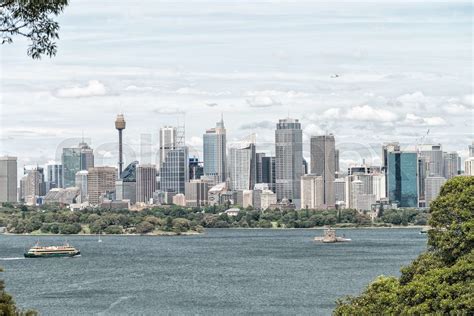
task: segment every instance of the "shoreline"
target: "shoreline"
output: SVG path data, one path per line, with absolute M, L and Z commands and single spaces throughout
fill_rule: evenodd
M 179 233 L 162 231 L 153 233 L 143 234 L 92 234 L 88 233 L 70 234 L 34 233 L 34 234 L 29 233 L 23 234 L 10 233 L 6 232 L 1 234 L 0 235 L 21 236 L 97 236 L 95 237 L 104 236 L 120 236 L 125 237 L 129 236 L 132 237 L 139 236 L 158 237 L 163 236 L 167 237 L 180 236 L 194 236 L 206 234 L 206 230 L 211 229 L 227 230 L 228 229 L 235 230 L 239 229 L 244 230 L 323 230 L 326 228 L 323 226 L 320 227 L 304 228 L 279 228 L 275 227 L 269 228 L 238 227 L 220 228 L 206 228 L 203 232 L 191 231 Z M 358 229 L 417 229 L 421 230 L 430 228 L 428 225 L 417 225 L 403 226 L 358 226 L 336 227 L 333 226 L 331 227 L 337 230 Z

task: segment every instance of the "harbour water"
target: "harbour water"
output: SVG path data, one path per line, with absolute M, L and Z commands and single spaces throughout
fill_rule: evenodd
M 32 245 L 39 239 L 42 244 L 62 244 L 65 240 L 65 236 L 22 236 L 0 235 L 0 266 L 4 266 L 5 272 L 0 274 L 19 306 L 36 309 L 43 315 L 146 315 L 169 314 L 177 315 L 242 314 L 272 314 L 329 315 L 334 307 L 336 299 L 344 295 L 356 294 L 378 275 L 399 275 L 400 267 L 407 264 L 426 248 L 426 235 L 419 234 L 419 229 L 358 229 L 338 230 L 338 235 L 344 234 L 353 242 L 328 244 L 313 242 L 314 236 L 321 235 L 323 230 L 213 229 L 200 236 L 161 237 L 143 236 L 103 236 L 100 244 L 96 236 L 66 236 L 69 243 L 82 251 L 82 256 L 74 258 L 27 259 L 22 258 L 24 250 Z

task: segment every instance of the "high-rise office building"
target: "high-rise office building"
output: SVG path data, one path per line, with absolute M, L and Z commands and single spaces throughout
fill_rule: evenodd
M 87 170 L 90 168 L 94 167 L 94 157 L 93 150 L 86 142 L 82 141 L 79 145 L 81 156 L 81 170 Z
M 136 204 L 136 187 L 137 181 L 136 183 L 138 161 L 134 161 L 128 165 L 123 171 L 120 179 L 116 181 L 116 200 L 129 200 L 131 204 Z
M 192 207 L 200 207 L 204 206 L 208 204 L 208 197 L 209 185 L 207 181 L 203 180 L 190 180 L 190 182 L 187 182 L 185 188 L 186 205 Z
M 301 176 L 301 208 L 314 209 L 320 209 L 325 207 L 324 202 L 324 184 L 323 177 L 317 175 L 311 174 Z
M 443 158 L 443 153 L 441 144 L 426 144 L 418 146 L 419 156 L 424 158 L 426 173 L 427 176 L 443 176 L 443 169 L 444 165 Z
M 387 179 L 388 183 L 388 196 L 391 202 L 396 202 L 401 207 L 418 207 L 418 164 L 417 153 L 413 152 L 404 152 L 397 151 L 388 153 Z
M 203 163 L 199 161 L 200 160 L 196 157 L 190 157 L 189 160 L 189 178 L 190 180 L 201 179 L 201 178 L 204 174 Z
M 376 200 L 379 201 L 382 199 L 386 198 L 386 190 L 385 192 L 386 184 L 385 186 L 386 179 L 385 175 L 381 173 L 375 173 L 373 174 L 372 175 L 372 192 L 375 196 Z
M 46 166 L 47 170 L 47 175 L 46 177 L 49 184 L 49 188 L 62 188 L 63 186 L 63 166 L 60 164 L 49 164 Z
M 87 190 L 89 203 L 92 205 L 96 205 L 100 204 L 103 197 L 109 198 L 115 191 L 115 183 L 117 179 L 117 169 L 114 167 L 110 167 L 102 166 L 100 167 L 93 167 L 88 169 L 87 184 Z
M 425 180 L 425 198 L 426 206 L 429 206 L 432 201 L 439 195 L 441 188 L 444 185 L 447 180 L 443 177 L 437 176 L 433 176 L 431 177 L 427 177 Z
M 88 171 L 86 170 L 81 170 L 76 173 L 75 179 L 75 183 L 76 187 L 80 189 L 80 194 L 79 196 L 80 198 L 78 202 L 83 203 L 87 201 L 88 199 Z
M 261 182 L 257 182 L 260 183 L 264 183 L 268 184 L 268 189 L 276 193 L 276 185 L 275 187 L 276 180 L 275 161 L 275 157 L 267 156 L 263 157 L 262 158 L 262 177 Z
M 388 192 L 388 183 L 387 179 L 388 167 L 388 154 L 391 152 L 400 151 L 400 144 L 397 142 L 389 142 L 391 143 L 387 143 L 383 144 L 382 149 L 382 172 L 385 176 L 385 192 Z
M 280 119 L 276 126 L 275 135 L 275 154 L 276 192 L 278 200 L 288 199 L 293 201 L 297 206 L 300 202 L 301 178 L 303 174 L 303 167 L 302 169 L 303 160 L 302 131 L 300 122 L 296 119 L 286 118 L 288 119 Z
M 5 156 L 0 158 L 0 202 L 17 202 L 17 166 L 17 157 Z
M 24 172 L 25 176 L 23 178 L 23 199 L 26 203 L 31 205 L 35 205 L 37 197 L 46 195 L 45 188 L 44 173 L 44 169 L 40 167 L 35 167 L 33 168 L 24 168 Z
M 215 177 L 217 183 L 226 181 L 226 173 L 227 169 L 226 160 L 226 131 L 222 117 L 221 120 L 217 123 L 215 128 L 208 129 L 203 136 L 203 147 L 204 169 L 204 175 Z
M 132 205 L 136 203 L 136 182 L 126 182 L 122 179 L 116 181 L 115 190 L 115 194 L 117 202 L 118 201 L 129 200 Z
M 161 128 L 160 127 L 159 140 L 159 146 L 160 164 L 160 168 L 163 163 L 164 163 L 167 156 L 167 153 L 171 150 L 175 149 L 177 145 L 176 141 L 177 139 L 177 128 L 175 127 L 170 126 L 166 126 Z
M 324 199 L 323 204 L 326 207 L 334 207 L 335 203 L 334 188 L 334 184 L 336 168 L 336 161 L 335 139 L 333 135 L 330 134 L 311 137 L 311 173 L 318 176 L 322 176 L 324 185 Z
M 467 175 L 474 176 L 474 157 L 471 157 L 465 160 L 465 169 L 464 174 Z
M 160 180 L 160 187 L 161 191 L 168 192 L 180 193 L 185 194 L 185 185 L 189 180 L 189 167 L 188 148 L 185 146 L 177 148 L 168 150 L 164 163 L 161 165 Z
M 334 186 L 335 198 L 336 204 L 338 203 L 345 202 L 346 198 L 346 191 L 345 193 L 346 185 L 346 180 L 343 178 L 336 178 L 334 182 Z
M 148 203 L 153 197 L 153 193 L 156 189 L 156 175 L 157 173 L 155 165 L 148 164 L 144 165 L 138 164 L 136 171 L 136 199 L 137 203 Z
M 452 152 L 448 153 L 443 153 L 444 166 L 444 170 L 443 174 L 446 179 L 450 179 L 459 174 L 460 174 L 461 170 L 461 159 L 457 152 Z
M 262 163 L 263 158 L 267 155 L 264 153 L 256 153 L 256 183 L 263 183 L 263 171 L 262 167 L 263 167 Z
M 235 191 L 240 190 L 253 190 L 256 180 L 256 151 L 255 144 L 251 142 L 240 142 L 229 149 L 229 167 L 230 189 Z
M 340 159 L 339 161 L 340 154 L 339 149 L 336 149 L 335 152 L 335 171 L 337 174 L 340 170 L 340 165 L 339 163 Z
M 78 147 L 63 148 L 62 159 L 63 187 L 71 187 L 75 186 L 75 176 L 78 171 L 85 170 L 94 167 L 94 157 L 93 150 L 85 142 L 81 142 Z
M 468 146 L 469 150 L 469 157 L 474 157 L 474 140 L 471 145 Z

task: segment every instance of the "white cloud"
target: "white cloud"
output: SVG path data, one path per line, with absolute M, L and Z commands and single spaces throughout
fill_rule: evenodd
M 216 92 L 211 92 L 197 89 L 188 87 L 184 87 L 176 90 L 175 93 L 185 95 L 195 95 L 214 96 L 224 96 L 232 94 L 228 91 Z
M 251 107 L 259 108 L 263 108 L 277 106 L 281 106 L 281 102 L 279 100 L 275 100 L 273 97 L 269 96 L 256 96 L 246 100 L 247 104 Z
M 325 119 L 336 119 L 340 118 L 340 112 L 341 112 L 339 108 L 331 108 L 326 110 L 322 113 L 321 117 Z
M 125 88 L 126 91 L 151 91 L 155 90 L 155 88 L 147 86 L 140 87 L 135 85 L 130 85 Z
M 86 86 L 76 86 L 68 88 L 62 88 L 57 90 L 55 94 L 57 97 L 64 98 L 92 97 L 93 96 L 102 96 L 106 94 L 107 90 L 104 84 L 97 80 L 90 80 Z
M 471 94 L 463 96 L 462 100 L 461 102 L 465 105 L 470 107 L 474 107 L 474 94 Z
M 405 125 L 414 126 L 442 126 L 447 125 L 447 123 L 443 118 L 439 117 L 421 117 L 416 115 L 412 113 L 407 113 L 405 119 L 402 123 Z
M 402 95 L 396 98 L 396 104 L 413 109 L 418 109 L 422 110 L 425 109 L 426 104 L 430 102 L 430 98 L 426 97 L 422 92 L 418 91 L 415 91 L 417 92 Z
M 303 132 L 305 135 L 309 137 L 312 136 L 325 134 L 325 131 L 315 124 L 312 123 L 305 126 Z
M 184 110 L 177 108 L 170 108 L 160 107 L 162 108 L 157 108 L 153 110 L 154 113 L 159 114 L 171 115 L 180 114 L 184 114 L 185 112 Z
M 276 124 L 275 122 L 267 121 L 261 121 L 259 122 L 255 122 L 244 124 L 240 126 L 240 129 L 246 130 L 261 129 L 267 129 L 271 130 L 276 128 Z
M 357 106 L 353 107 L 346 113 L 345 118 L 360 121 L 365 121 L 386 122 L 392 122 L 398 120 L 398 115 L 395 113 L 388 110 L 380 109 L 372 107 L 368 105 L 361 106 Z
M 443 109 L 447 114 L 456 115 L 460 115 L 468 113 L 470 110 L 465 106 L 461 104 L 448 104 L 444 106 L 443 105 Z
M 286 91 L 270 90 L 262 90 L 258 91 L 247 91 L 244 95 L 249 97 L 260 96 L 268 96 L 282 98 L 291 98 L 308 97 L 312 95 L 310 94 L 305 92 L 290 90 Z

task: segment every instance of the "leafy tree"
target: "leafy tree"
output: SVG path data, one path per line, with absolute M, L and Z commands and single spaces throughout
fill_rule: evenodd
M 140 234 L 145 234 L 150 232 L 154 230 L 154 225 L 149 222 L 145 221 L 144 221 L 140 223 L 136 226 L 136 232 Z
M 121 226 L 117 225 L 111 225 L 106 228 L 104 232 L 107 234 L 122 234 L 123 232 L 123 228 Z
M 356 297 L 348 297 L 338 300 L 334 315 L 474 315 L 473 279 L 474 269 L 474 177 L 455 177 L 447 182 L 442 188 L 439 196 L 431 205 L 431 217 L 428 224 L 432 227 L 428 235 L 429 250 L 421 255 L 408 266 L 401 269 L 402 274 L 400 278 L 388 277 L 380 277 L 368 286 L 362 294 Z M 388 215 L 389 211 L 383 216 Z
M 59 38 L 59 24 L 53 18 L 61 13 L 68 4 L 68 0 L 50 0 L 46 1 L 28 0 L 5 0 L 0 3 L 0 31 L 2 44 L 13 43 L 13 36 L 21 36 L 28 39 L 31 42 L 26 53 L 34 59 L 39 59 L 43 55 L 54 56 L 57 52 L 57 48 L 55 40 Z

